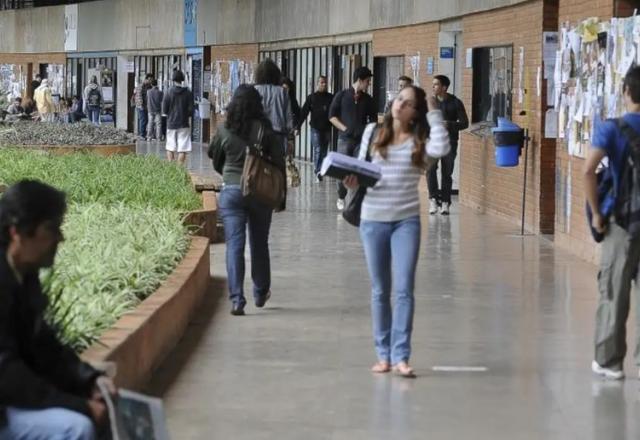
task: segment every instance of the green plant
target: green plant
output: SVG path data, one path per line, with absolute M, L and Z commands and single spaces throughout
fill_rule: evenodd
M 97 339 L 103 331 L 112 326 L 123 313 L 133 308 L 142 300 L 152 293 L 180 262 L 189 247 L 190 239 L 177 211 L 152 207 L 131 207 L 121 203 L 108 206 L 95 203 L 71 205 L 63 228 L 66 240 L 61 244 L 53 270 L 43 271 L 41 278 L 45 289 L 50 299 L 49 319 L 59 330 L 63 341 L 78 351 L 82 351 Z

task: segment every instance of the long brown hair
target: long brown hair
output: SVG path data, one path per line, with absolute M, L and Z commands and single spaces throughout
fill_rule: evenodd
M 411 157 L 412 164 L 419 168 L 425 168 L 424 154 L 427 135 L 427 125 L 426 116 L 427 110 L 426 93 L 422 88 L 412 85 L 407 87 L 413 89 L 416 103 L 415 115 L 410 124 L 414 145 Z M 377 135 L 372 145 L 372 151 L 380 153 L 380 156 L 386 159 L 388 151 L 388 147 L 394 136 L 392 111 L 388 111 L 385 115 L 382 123 L 380 127 L 377 131 Z

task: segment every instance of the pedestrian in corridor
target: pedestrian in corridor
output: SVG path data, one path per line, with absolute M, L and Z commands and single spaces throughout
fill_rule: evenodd
M 298 123 L 298 131 L 304 122 L 309 114 L 311 114 L 310 122 L 311 132 L 311 141 L 313 156 L 314 173 L 316 176 L 316 182 L 321 182 L 320 168 L 323 160 L 327 153 L 329 144 L 331 137 L 331 129 L 332 125 L 329 121 L 329 108 L 333 99 L 333 95 L 327 91 L 327 77 L 321 74 L 318 78 L 316 91 L 308 96 L 301 110 L 301 114 Z
M 468 119 L 465 108 L 461 100 L 447 92 L 450 85 L 449 77 L 442 75 L 435 75 L 432 85 L 433 92 L 437 99 L 439 108 L 442 112 L 446 127 L 448 131 L 451 145 L 450 153 L 440 160 L 441 184 L 439 188 L 437 173 L 438 167 L 437 163 L 428 171 L 427 178 L 430 201 L 429 214 L 436 214 L 439 208 L 442 215 L 449 215 L 451 203 L 452 179 L 455 161 L 457 154 L 459 135 L 459 131 L 466 129 L 469 125 Z
M 373 98 L 366 91 L 370 85 L 372 74 L 368 67 L 358 67 L 353 74 L 353 82 L 351 87 L 341 91 L 336 94 L 330 107 L 329 114 L 330 122 L 339 130 L 337 149 L 339 153 L 351 156 L 356 156 L 365 127 L 369 123 L 377 121 L 377 114 Z M 344 201 L 347 191 L 342 182 L 338 181 L 338 198 L 336 205 L 338 210 L 344 209 Z
M 160 141 L 162 137 L 162 110 L 163 92 L 158 89 L 158 81 L 155 79 L 151 79 L 151 88 L 147 93 L 148 124 L 147 131 L 147 141 L 155 140 Z
M 414 310 L 414 295 L 415 273 L 420 247 L 420 206 L 418 186 L 422 173 L 439 158 L 447 154 L 450 148 L 448 134 L 443 122 L 442 114 L 433 96 L 427 101 L 424 90 L 414 86 L 408 86 L 402 90 L 393 102 L 391 112 L 386 114 L 381 127 L 374 123 L 367 126 L 360 145 L 359 158 L 364 160 L 369 150 L 372 162 L 380 166 L 382 176 L 375 186 L 368 189 L 362 205 L 360 231 L 372 287 L 371 305 L 374 343 L 378 360 L 371 369 L 376 373 L 386 373 L 393 369 L 402 376 L 413 377 L 414 373 L 409 364 L 411 352 L 411 339 Z M 345 185 L 353 190 L 357 188 L 357 176 L 348 176 L 344 181 Z M 427 142 L 427 117 L 431 128 L 430 137 Z M 394 307 L 390 306 L 392 290 L 394 295 Z
M 595 230 L 605 234 L 602 243 L 600 269 L 598 276 L 599 300 L 596 314 L 595 337 L 595 357 L 592 363 L 593 373 L 612 379 L 620 379 L 624 378 L 623 363 L 627 348 L 626 341 L 626 323 L 630 307 L 630 294 L 632 281 L 638 282 L 638 270 L 640 262 L 640 236 L 633 236 L 628 232 L 629 224 L 625 224 L 625 216 L 615 208 L 610 210 L 607 205 L 617 207 L 621 199 L 622 188 L 630 183 L 631 173 L 626 173 L 625 169 L 631 171 L 627 162 L 629 155 L 634 153 L 631 148 L 632 143 L 640 144 L 640 67 L 634 67 L 626 75 L 623 85 L 623 94 L 627 113 L 621 118 L 607 120 L 596 125 L 590 148 L 584 166 L 584 181 L 586 197 L 592 212 L 592 225 Z M 606 156 L 613 178 L 613 193 L 619 196 L 611 203 L 600 203 L 598 196 L 596 169 Z M 640 367 L 640 334 L 636 334 L 635 363 Z M 640 301 L 636 297 L 636 319 L 640 321 Z M 637 160 L 639 151 L 633 157 Z
M 184 83 L 185 78 L 182 71 L 176 70 L 173 74 L 172 79 L 174 84 L 164 96 L 162 103 L 162 114 L 167 114 L 167 136 L 166 143 L 167 159 L 170 161 L 176 160 L 176 153 L 178 163 L 184 164 L 186 160 L 186 156 L 192 149 L 190 122 L 194 111 L 194 101 L 192 93 Z
M 250 85 L 240 85 L 235 92 L 227 108 L 226 120 L 223 125 L 219 126 L 208 152 L 213 161 L 213 166 L 223 177 L 224 185 L 219 197 L 219 209 L 224 225 L 229 296 L 232 303 L 231 315 L 243 315 L 246 302 L 243 289 L 245 270 L 244 252 L 247 226 L 249 231 L 249 241 L 251 253 L 251 275 L 253 282 L 253 294 L 256 307 L 262 308 L 270 297 L 271 275 L 270 269 L 269 236 L 272 214 L 271 208 L 254 199 L 243 196 L 240 184 L 245 160 L 247 145 L 261 144 L 265 152 L 285 175 L 286 171 L 281 137 L 273 131 L 271 124 L 263 109 L 262 98 L 256 89 Z
M 262 103 L 264 111 L 267 117 L 271 122 L 273 131 L 275 135 L 280 141 L 282 148 L 284 154 L 293 154 L 289 151 L 288 138 L 294 127 L 294 118 L 291 104 L 288 92 L 281 86 L 282 76 L 281 72 L 277 65 L 270 59 L 266 59 L 260 63 L 256 69 L 256 83 L 255 88 L 259 93 L 262 98 Z

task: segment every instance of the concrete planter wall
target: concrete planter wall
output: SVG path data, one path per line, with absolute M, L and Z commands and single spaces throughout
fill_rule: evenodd
M 141 389 L 149 379 L 153 371 L 158 367 L 179 341 L 198 306 L 203 298 L 210 278 L 210 264 L 209 240 L 202 237 L 193 237 L 190 249 L 183 260 L 160 288 L 145 300 L 134 310 L 123 315 L 114 326 L 105 332 L 99 340 L 82 354 L 83 359 L 91 363 L 114 362 L 118 365 L 115 380 L 118 386 L 131 389 Z

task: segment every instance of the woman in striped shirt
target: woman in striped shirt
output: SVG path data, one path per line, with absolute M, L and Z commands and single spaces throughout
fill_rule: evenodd
M 447 154 L 450 148 L 448 134 L 444 124 L 442 114 L 433 97 L 426 98 L 425 91 L 419 87 L 409 86 L 402 90 L 393 102 L 381 125 L 371 124 L 364 131 L 359 158 L 364 159 L 369 148 L 372 162 L 380 166 L 382 176 L 375 186 L 368 189 L 362 205 L 360 231 L 372 286 L 372 313 L 374 342 L 378 360 L 371 370 L 376 373 L 385 373 L 393 370 L 404 377 L 414 377 L 414 373 L 409 364 L 414 304 L 415 271 L 420 247 L 420 205 L 418 189 L 419 181 L 425 170 L 439 158 Z M 355 189 L 358 185 L 356 176 L 349 176 L 344 180 L 345 186 Z M 392 311 L 391 302 L 392 278 L 395 303 Z M 431 128 L 428 134 L 427 118 Z

